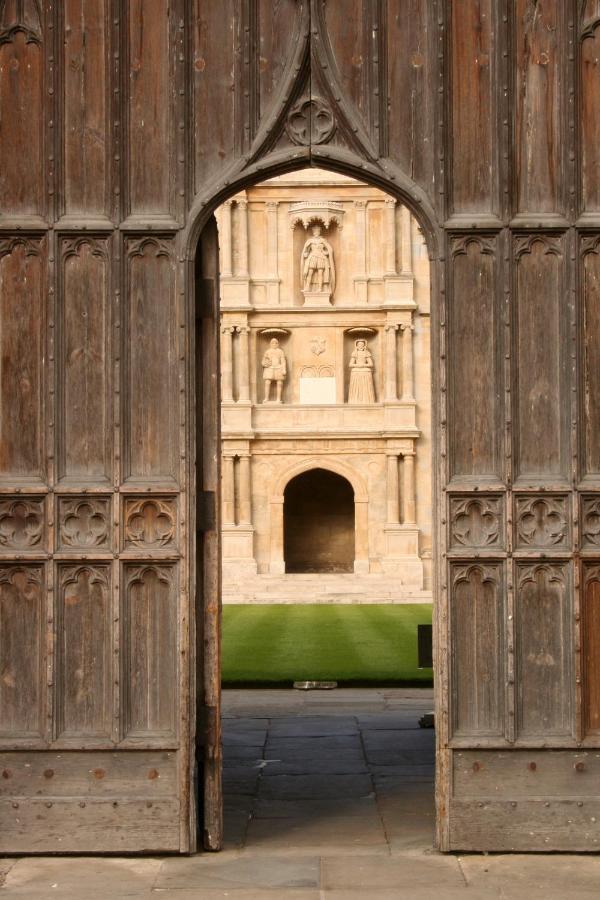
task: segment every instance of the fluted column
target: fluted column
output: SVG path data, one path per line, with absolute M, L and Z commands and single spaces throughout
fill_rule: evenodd
M 397 454 L 388 454 L 387 459 L 387 524 L 399 524 L 400 518 L 399 493 L 399 470 L 398 466 L 399 460 Z
M 222 484 L 223 506 L 223 525 L 235 525 L 235 493 L 234 470 L 234 456 L 224 456 L 222 460 Z
M 233 272 L 232 265 L 232 200 L 226 200 L 222 206 L 220 213 L 220 235 L 221 277 L 231 277 Z
M 402 399 L 412 399 L 414 396 L 414 381 L 412 336 L 413 332 L 413 328 L 412 324 L 404 324 L 402 328 Z
M 250 455 L 240 455 L 239 460 L 240 469 L 239 472 L 239 488 L 240 492 L 239 515 L 239 519 L 240 525 L 250 525 L 252 520 L 251 505 L 251 487 L 250 464 Z
M 385 339 L 385 386 L 384 397 L 385 401 L 394 401 L 398 399 L 397 392 L 397 340 L 396 333 L 398 329 L 398 325 L 394 324 L 389 324 L 385 326 L 386 341 Z
M 390 197 L 385 199 L 385 275 L 397 275 L 396 260 L 396 227 L 395 218 L 396 200 Z
M 250 398 L 249 377 L 249 328 L 246 326 L 237 326 L 237 331 L 239 334 L 239 364 L 238 368 L 239 376 L 239 391 L 238 402 L 249 402 Z
M 401 274 L 405 276 L 412 276 L 412 244 L 411 215 L 409 209 L 404 205 L 401 210 L 401 251 L 402 257 L 401 270 Z
M 239 199 L 237 203 L 239 211 L 239 226 L 240 243 L 238 260 L 239 270 L 237 274 L 242 277 L 248 277 L 249 273 L 248 262 L 249 249 L 248 240 L 248 201 L 244 199 Z
M 222 338 L 221 339 L 221 399 L 225 402 L 231 402 L 233 398 L 233 337 L 234 327 L 224 325 L 221 329 Z
M 416 520 L 415 478 L 415 457 L 414 452 L 403 455 L 403 496 L 404 500 L 403 513 L 403 522 L 406 524 L 414 524 Z

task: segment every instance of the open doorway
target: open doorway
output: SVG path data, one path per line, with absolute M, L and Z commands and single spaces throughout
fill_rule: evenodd
M 221 525 L 224 619 L 225 801 L 232 814 L 234 843 L 267 831 L 272 810 L 260 790 L 291 789 L 302 819 L 322 790 L 335 811 L 342 796 L 327 795 L 335 784 L 361 801 L 394 774 L 413 789 L 418 784 L 427 810 L 424 830 L 433 829 L 433 734 L 419 730 L 418 719 L 432 709 L 431 669 L 419 666 L 416 626 L 431 623 L 432 595 L 430 312 L 429 260 L 422 232 L 407 208 L 375 187 L 342 175 L 314 169 L 278 176 L 237 193 L 218 208 L 221 389 Z M 338 682 L 335 694 L 291 694 L 293 682 Z M 320 773 L 329 786 L 305 786 L 312 798 L 296 796 L 302 782 L 287 780 Z

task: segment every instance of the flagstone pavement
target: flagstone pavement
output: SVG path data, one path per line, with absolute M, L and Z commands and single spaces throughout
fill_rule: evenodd
M 38 857 L 0 860 L 0 900 L 12 898 L 79 900 L 85 898 L 201 900 L 228 898 L 235 900 L 345 900 L 402 898 L 437 900 L 501 898 L 505 900 L 572 900 L 600 897 L 600 857 L 579 855 L 441 855 L 433 849 L 434 811 L 433 797 L 434 731 L 418 727 L 418 718 L 433 708 L 430 689 L 383 689 L 309 691 L 224 691 L 224 738 L 225 848 L 221 853 L 182 857 Z

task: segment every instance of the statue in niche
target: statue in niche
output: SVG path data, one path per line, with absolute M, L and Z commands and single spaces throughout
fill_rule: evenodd
M 335 269 L 333 255 L 333 250 L 330 244 L 321 234 L 321 226 L 316 224 L 311 227 L 311 236 L 306 241 L 303 248 L 301 261 L 302 281 L 302 288 L 304 292 L 327 293 L 330 297 L 335 289 Z
M 276 398 L 275 402 L 282 403 L 282 392 L 283 386 L 287 373 L 287 366 L 285 354 L 279 346 L 279 341 L 274 337 L 270 342 L 269 347 L 266 351 L 262 359 L 263 377 L 265 389 L 263 403 L 270 402 L 271 384 L 274 380 L 276 387 Z
M 355 348 L 352 353 L 349 365 L 350 369 L 350 378 L 348 402 L 358 404 L 369 404 L 375 402 L 375 395 L 373 379 L 373 359 L 367 345 L 367 341 L 359 338 L 355 343 Z

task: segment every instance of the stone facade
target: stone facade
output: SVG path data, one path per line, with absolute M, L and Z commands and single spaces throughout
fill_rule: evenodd
M 260 184 L 224 203 L 217 212 L 221 260 L 221 314 L 223 545 L 224 600 L 234 602 L 336 599 L 403 601 L 431 597 L 430 291 L 428 250 L 416 222 L 407 209 L 377 189 L 336 174 L 312 169 L 278 177 Z M 354 574 L 329 573 L 285 575 L 284 541 L 285 491 L 292 478 L 317 468 L 341 475 L 352 486 L 354 497 Z

